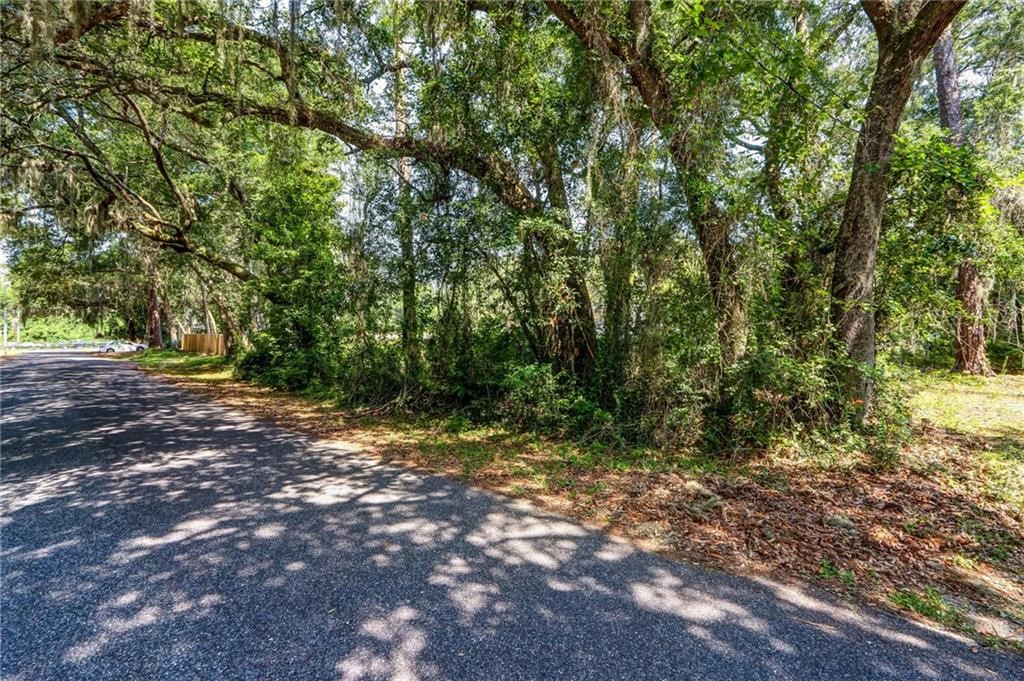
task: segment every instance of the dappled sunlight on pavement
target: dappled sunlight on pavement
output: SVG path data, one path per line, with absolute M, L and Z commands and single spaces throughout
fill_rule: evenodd
M 3 631 L 2 674 L 9 679 L 248 678 L 330 679 L 675 678 L 1013 678 L 1021 671 L 1021 657 L 972 648 L 964 639 L 778 583 L 707 572 L 659 558 L 572 522 L 447 480 L 390 467 L 344 443 L 321 443 L 190 396 L 120 364 L 95 358 L 54 355 L 16 358 L 3 366 Z

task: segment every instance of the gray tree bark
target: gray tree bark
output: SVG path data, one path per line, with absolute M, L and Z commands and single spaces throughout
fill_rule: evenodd
M 406 384 L 416 384 L 419 380 L 422 356 L 420 348 L 417 309 L 417 273 L 415 251 L 415 236 L 411 203 L 411 169 L 408 157 L 397 158 L 399 188 L 396 221 L 400 250 L 400 278 L 402 293 L 402 312 L 401 333 L 404 358 L 404 377 Z M 407 134 L 406 116 L 403 101 L 404 74 L 402 69 L 397 69 L 395 79 L 395 136 L 401 138 Z M 401 39 L 396 37 L 395 51 L 396 63 L 402 60 Z
M 147 330 L 148 332 L 148 343 L 150 348 L 163 348 L 161 316 L 157 282 L 155 278 L 150 282 L 149 289 Z
M 558 146 L 553 143 L 546 143 L 541 150 L 541 159 L 549 203 L 558 213 L 563 232 L 553 239 L 546 239 L 542 245 L 548 256 L 564 260 L 566 265 L 564 285 L 570 299 L 564 313 L 555 312 L 550 328 L 549 341 L 554 357 L 560 366 L 581 381 L 587 380 L 594 366 L 597 355 L 597 337 L 592 304 L 581 259 L 580 249 L 573 236 L 567 194 Z
M 961 145 L 964 140 L 963 118 L 957 66 L 954 49 L 951 30 L 948 26 L 938 40 L 933 51 L 933 58 L 936 81 L 940 120 L 941 126 L 950 131 L 950 137 L 955 144 Z
M 887 190 L 888 174 L 895 138 L 918 68 L 925 56 L 967 0 L 929 1 L 922 0 L 866 0 L 861 4 L 876 30 L 879 55 L 858 138 L 845 208 L 837 237 L 832 281 L 830 315 L 836 339 L 844 351 L 846 366 L 839 372 L 840 412 L 851 408 L 856 422 L 863 422 L 873 398 L 872 370 L 875 363 L 874 277 L 882 214 Z

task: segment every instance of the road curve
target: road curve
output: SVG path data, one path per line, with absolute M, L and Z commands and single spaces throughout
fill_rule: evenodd
M 0 676 L 4 679 L 629 679 L 1024 679 L 1024 657 L 973 648 L 964 640 L 884 613 L 846 605 L 826 595 L 698 569 L 643 552 L 566 520 L 445 480 L 383 465 L 342 446 L 321 443 L 182 392 L 124 364 L 81 354 L 25 354 L 2 364 L 2 411 L 0 531 L 2 579 Z

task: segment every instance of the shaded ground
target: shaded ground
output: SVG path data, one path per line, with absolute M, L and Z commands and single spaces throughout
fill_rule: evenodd
M 579 518 L 660 553 L 735 572 L 815 582 L 818 586 L 910 612 L 989 644 L 1024 648 L 1024 438 L 1020 433 L 1024 419 L 1024 375 L 978 379 L 931 373 L 918 381 L 913 401 L 918 439 L 903 450 L 899 467 L 877 471 L 871 461 L 850 456 L 833 460 L 766 455 L 738 465 L 685 452 L 619 452 L 471 425 L 458 419 L 353 418 L 333 406 L 235 381 L 220 359 L 151 352 L 138 361 L 181 385 L 269 420 L 325 438 L 360 442 L 386 460 L 448 475 Z
M 21 356 L 3 365 L 2 674 L 5 679 L 237 678 L 702 678 L 1020 678 L 1021 657 L 973 647 L 964 639 L 765 579 L 744 579 L 668 561 L 572 523 L 446 480 L 382 464 L 349 446 L 319 442 L 193 397 L 113 361 L 57 354 Z

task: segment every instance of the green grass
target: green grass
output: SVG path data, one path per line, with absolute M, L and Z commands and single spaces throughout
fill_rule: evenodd
M 971 455 L 975 464 L 983 469 L 982 490 L 986 496 L 1008 503 L 1024 512 L 1024 375 L 998 375 L 991 377 L 962 376 L 945 372 L 922 373 L 912 381 L 911 411 L 916 421 L 937 426 L 972 439 Z
M 132 355 L 128 358 L 143 367 L 174 375 L 185 376 L 199 380 L 218 380 L 231 378 L 231 368 L 227 357 L 212 355 L 200 355 L 169 349 L 151 349 L 140 353 Z
M 855 574 L 852 570 L 840 568 L 835 566 L 826 559 L 822 559 L 819 564 L 819 576 L 825 579 L 838 579 L 841 583 L 848 588 L 853 588 L 856 584 Z
M 1024 512 L 1024 443 L 1005 440 L 999 442 L 992 449 L 981 451 L 979 455 L 986 470 L 984 481 L 984 491 L 987 496 L 1008 502 Z
M 899 608 L 911 611 L 921 616 L 955 630 L 967 633 L 974 633 L 974 628 L 969 619 L 961 609 L 947 601 L 938 590 L 928 586 L 924 591 L 913 591 L 909 589 L 901 589 L 890 594 L 890 601 Z
M 991 377 L 962 376 L 945 372 L 922 373 L 912 384 L 911 409 L 916 418 L 964 435 L 1007 438 L 1024 441 L 1024 375 L 998 375 Z

